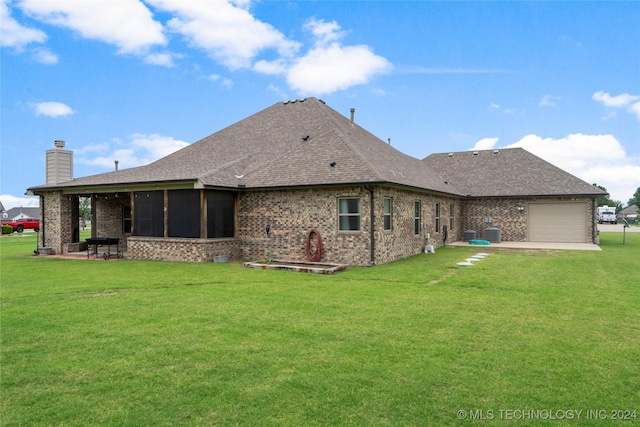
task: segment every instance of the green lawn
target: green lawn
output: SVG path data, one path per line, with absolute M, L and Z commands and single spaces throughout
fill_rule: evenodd
M 244 269 L 238 264 L 198 264 L 110 260 L 67 260 L 33 255 L 36 234 L 3 236 L 0 241 L 1 283 L 1 426 L 38 425 L 174 426 L 179 425 L 304 426 L 353 425 L 410 426 L 485 425 L 479 418 L 493 418 L 489 425 L 618 425 L 613 415 L 637 417 L 621 425 L 640 424 L 640 233 L 627 233 L 624 247 L 621 233 L 600 233 L 603 252 L 483 250 L 494 254 L 471 268 L 454 267 L 457 262 L 476 252 L 478 248 L 447 248 L 374 268 L 357 268 L 332 276 Z M 566 420 L 538 420 L 550 415 Z

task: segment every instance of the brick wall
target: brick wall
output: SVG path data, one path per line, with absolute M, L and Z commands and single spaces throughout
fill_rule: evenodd
M 274 258 L 304 261 L 306 257 L 306 240 L 310 229 L 317 229 L 322 237 L 323 251 L 321 261 L 362 265 L 369 265 L 369 223 L 363 219 L 361 223 L 361 231 L 353 232 L 339 232 L 337 223 L 338 197 L 360 197 L 362 209 L 368 206 L 369 194 L 364 187 L 348 188 L 279 190 L 265 191 L 249 191 L 238 194 L 238 213 L 237 234 L 242 258 L 255 260 L 264 257 L 267 253 L 272 254 Z M 270 228 L 270 233 L 265 232 L 268 224 Z
M 268 255 L 273 258 L 306 261 L 306 240 L 310 229 L 317 229 L 322 237 L 323 251 L 321 261 L 365 266 L 371 264 L 370 225 L 370 190 L 364 186 L 326 188 L 249 191 L 238 193 L 237 205 L 236 237 L 219 239 L 190 239 L 129 236 L 122 233 L 122 206 L 129 201 L 129 197 L 97 196 L 93 199 L 94 221 L 93 237 L 121 237 L 121 250 L 126 251 L 128 258 L 173 261 L 211 262 L 214 256 L 227 255 L 234 259 L 259 260 Z M 465 230 L 476 230 L 480 239 L 486 227 L 499 227 L 504 241 L 527 241 L 527 203 L 535 201 L 588 201 L 587 206 L 592 207 L 591 198 L 512 198 L 458 199 L 386 186 L 375 186 L 373 190 L 374 202 L 374 264 L 380 264 L 407 257 L 422 252 L 426 242 L 438 248 L 448 242 L 461 241 Z M 62 253 L 74 239 L 78 226 L 77 214 L 79 198 L 48 191 L 41 196 L 41 215 L 44 231 L 41 235 L 41 244 L 52 248 L 53 253 Z M 338 231 L 338 200 L 343 197 L 359 197 L 361 202 L 361 231 Z M 384 231 L 384 198 L 392 198 L 392 230 Z M 414 204 L 417 199 L 421 202 L 420 234 L 414 234 Z M 440 227 L 436 230 L 436 204 L 440 204 Z M 595 208 L 589 208 L 589 221 L 595 221 Z M 448 227 L 448 240 L 444 240 L 444 226 Z M 450 223 L 452 205 L 454 212 L 453 229 Z M 588 228 L 589 240 L 594 241 L 592 229 Z M 492 218 L 492 223 L 486 223 L 484 218 Z
M 460 201 L 456 199 L 388 187 L 378 187 L 375 194 L 376 254 L 376 263 L 380 264 L 408 257 L 424 251 L 425 243 L 438 247 L 444 244 L 444 228 L 446 224 L 448 231 L 447 242 L 459 240 L 458 235 L 462 235 L 459 217 L 460 213 Z M 384 219 L 383 214 L 383 198 L 391 198 L 393 207 L 392 224 L 392 231 L 383 230 Z M 421 210 L 420 233 L 416 236 L 414 227 L 415 201 L 420 201 Z M 439 230 L 436 230 L 436 203 L 440 203 L 440 222 Z M 454 228 L 450 229 L 450 205 L 454 205 Z
M 78 198 L 75 196 L 65 195 L 59 191 L 47 192 L 40 195 L 40 215 L 42 227 L 39 238 L 40 238 L 39 247 L 51 248 L 51 254 L 60 254 L 65 253 L 67 249 L 66 244 L 77 241 L 78 237 L 77 234 L 79 229 L 78 220 Z
M 127 238 L 129 235 L 123 233 L 123 205 L 130 202 L 128 193 L 123 196 L 120 193 L 117 198 L 114 194 L 104 195 L 95 195 L 92 199 L 92 237 L 111 237 L 120 239 L 120 250 L 127 251 Z
M 493 198 L 464 200 L 462 204 L 462 226 L 464 230 L 476 230 L 478 239 L 484 239 L 484 229 L 488 227 L 498 227 L 501 231 L 501 239 L 505 241 L 522 242 L 528 240 L 527 231 L 528 222 L 527 213 L 527 204 L 533 202 L 559 202 L 580 201 L 587 202 L 587 223 L 592 225 L 596 217 L 596 212 L 591 207 L 591 198 L 587 197 L 536 197 L 532 198 Z M 588 227 L 588 241 L 594 241 L 592 227 Z M 486 223 L 484 218 L 491 218 L 492 222 Z M 518 210 L 518 207 L 523 207 L 523 210 Z
M 310 229 L 317 229 L 322 236 L 323 252 L 321 261 L 354 265 L 371 265 L 370 229 L 370 191 L 363 186 L 357 187 L 341 187 L 326 189 L 302 189 L 263 191 L 252 191 L 241 193 L 238 200 L 238 237 L 242 258 L 257 260 L 270 253 L 275 259 L 306 260 L 306 240 Z M 424 250 L 426 234 L 430 234 L 430 245 L 442 246 L 442 226 L 439 234 L 435 230 L 435 203 L 441 203 L 441 225 L 449 224 L 449 207 L 452 203 L 459 215 L 460 203 L 456 200 L 387 187 L 374 187 L 374 214 L 375 264 L 384 263 L 416 254 Z M 338 230 L 338 199 L 344 197 L 359 197 L 361 201 L 361 231 L 347 232 Z M 383 200 L 386 196 L 393 199 L 392 231 L 384 231 Z M 414 234 L 414 200 L 420 200 L 422 208 L 422 221 L 427 227 L 421 229 L 419 236 Z M 457 239 L 457 235 L 463 235 L 457 225 L 449 236 L 449 241 Z M 270 235 L 265 231 L 268 224 L 270 229 Z
M 176 261 L 195 262 L 213 262 L 214 256 L 223 255 L 227 255 L 234 259 L 239 259 L 240 255 L 236 238 L 204 239 L 160 238 L 154 237 L 143 237 L 135 236 L 128 238 L 128 250 L 127 257 L 131 259 L 148 260 Z

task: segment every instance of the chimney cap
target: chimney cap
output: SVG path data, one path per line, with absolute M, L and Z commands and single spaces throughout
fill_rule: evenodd
M 65 141 L 63 140 L 55 140 L 54 143 L 55 147 L 59 149 L 64 148 L 65 146 Z

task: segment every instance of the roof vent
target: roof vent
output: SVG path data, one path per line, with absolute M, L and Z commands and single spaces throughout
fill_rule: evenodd
M 330 165 L 331 167 L 335 167 L 336 166 L 336 162 L 334 161 L 335 162 L 331 162 Z
M 479 152 L 478 151 L 474 151 L 473 154 L 473 156 L 478 156 L 479 154 Z
M 493 154 L 496 155 L 500 153 L 500 150 L 499 149 L 495 149 L 494 151 L 493 149 Z
M 454 157 L 454 153 L 449 153 L 448 156 L 449 158 L 453 158 Z
M 350 119 L 352 123 L 354 122 L 355 108 L 351 108 L 350 111 L 351 115 Z
M 303 136 L 301 139 L 303 140 L 301 141 L 305 141 L 309 140 L 310 136 L 308 135 Z

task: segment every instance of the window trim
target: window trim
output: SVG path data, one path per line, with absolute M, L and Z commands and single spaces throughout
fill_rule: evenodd
M 420 236 L 421 225 L 422 221 L 422 204 L 420 200 L 414 200 L 414 236 Z
M 392 231 L 393 227 L 393 198 L 389 197 L 383 197 L 383 231 Z M 388 200 L 388 205 L 389 211 L 386 210 L 386 204 Z M 387 216 L 388 218 L 388 228 L 387 225 Z
M 454 229 L 455 221 L 454 222 L 455 216 L 455 205 L 453 204 L 450 205 L 449 216 L 449 230 L 453 230 Z
M 357 196 L 346 196 L 344 197 L 338 197 L 337 201 L 338 225 L 338 232 L 344 232 L 348 233 L 361 232 L 362 230 L 362 220 L 361 216 L 362 212 L 362 208 L 361 197 Z M 341 208 L 341 200 L 356 200 L 358 209 L 357 213 L 349 213 L 351 212 L 342 213 Z M 348 218 L 353 217 L 358 217 L 358 229 L 342 229 L 342 218 L 344 217 Z
M 436 203 L 435 206 L 435 233 L 440 233 L 440 213 L 441 215 L 440 208 L 440 203 Z

